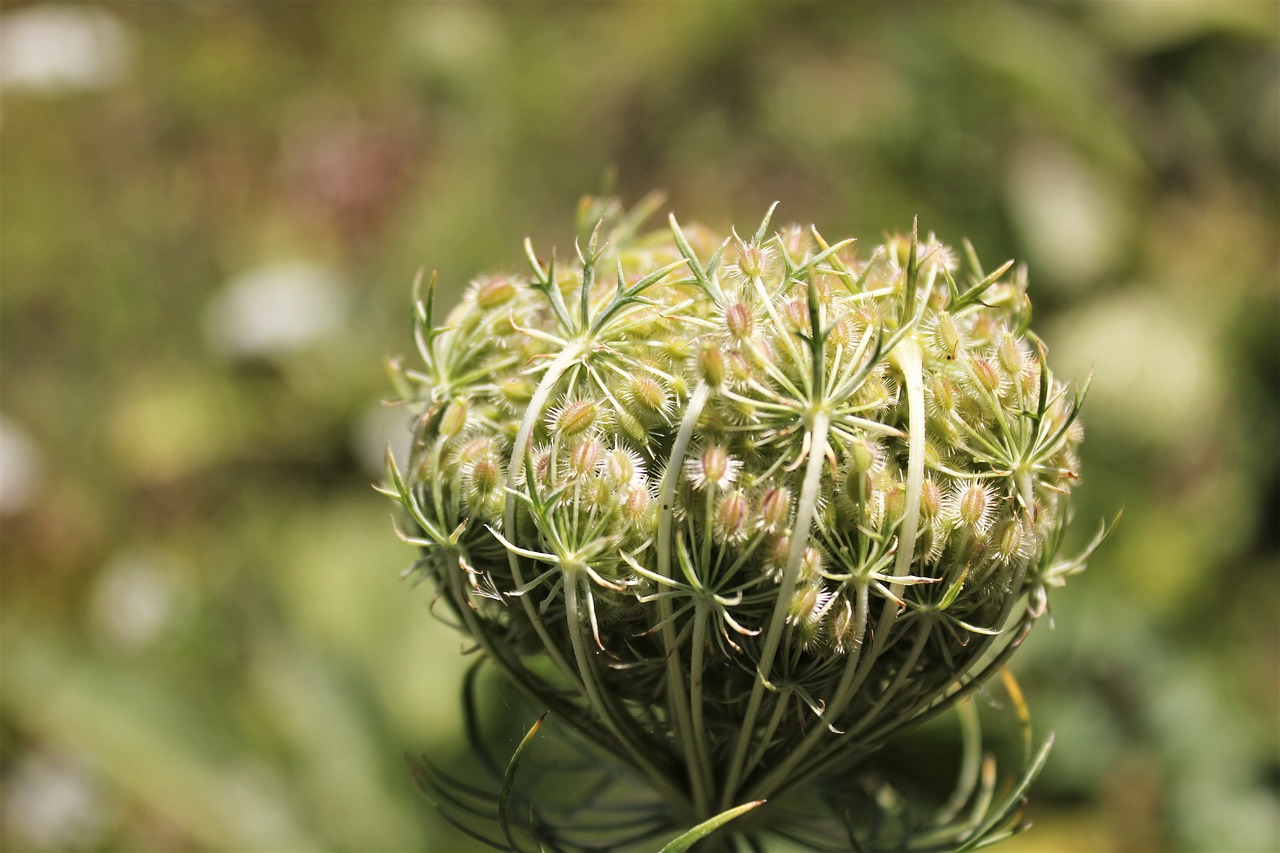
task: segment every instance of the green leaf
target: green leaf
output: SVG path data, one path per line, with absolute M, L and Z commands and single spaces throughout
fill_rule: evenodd
M 732 820 L 764 804 L 766 800 L 758 800 L 743 804 L 725 811 L 699 824 L 678 837 L 663 847 L 659 853 L 680 853 L 690 849 L 693 845 Z
M 503 835 L 513 850 L 520 850 L 512 835 L 508 817 L 511 799 L 516 773 L 523 756 L 528 747 L 532 742 L 548 712 L 544 712 L 534 723 L 515 750 L 507 767 L 499 793 L 498 806 L 498 812 L 500 825 Z

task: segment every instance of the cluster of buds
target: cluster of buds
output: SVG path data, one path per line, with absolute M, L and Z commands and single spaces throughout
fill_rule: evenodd
M 406 471 L 390 466 L 388 492 L 406 510 L 403 537 L 422 549 L 415 571 L 433 579 L 458 620 L 493 662 L 523 690 L 630 766 L 681 819 L 695 822 L 851 772 L 895 735 L 961 700 L 998 668 L 1046 606 L 1046 590 L 1083 564 L 1055 558 L 1077 469 L 1079 393 L 1073 394 L 1049 373 L 1044 346 L 1031 332 L 1025 273 L 1010 263 L 985 273 L 966 242 L 963 273 L 955 250 L 913 230 L 870 250 L 824 239 L 815 228 L 770 229 L 770 214 L 748 238 L 678 225 L 646 235 L 637 229 L 644 216 L 597 203 L 572 263 L 541 259 L 526 241 L 529 273 L 478 278 L 442 326 L 433 321 L 433 284 L 416 300 L 415 331 L 423 366 L 396 372 L 413 412 L 413 449 Z

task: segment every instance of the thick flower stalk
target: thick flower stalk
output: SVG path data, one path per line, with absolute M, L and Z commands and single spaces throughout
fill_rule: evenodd
M 962 701 L 1005 660 L 1046 606 L 1046 591 L 1084 563 L 1055 557 L 1077 468 L 1080 400 L 1049 372 L 1044 347 L 1030 331 L 1025 275 L 1009 263 L 985 273 L 967 243 L 963 273 L 956 250 L 914 232 L 870 249 L 794 226 L 771 231 L 769 215 L 747 238 L 679 225 L 642 235 L 636 229 L 651 205 L 629 215 L 596 201 L 572 262 L 541 258 L 526 241 L 528 273 L 478 278 L 442 325 L 433 316 L 432 286 L 416 303 L 415 330 L 422 366 L 396 372 L 414 414 L 412 457 L 403 473 L 391 464 L 387 492 L 405 508 L 402 536 L 422 550 L 414 570 L 433 579 L 461 625 L 492 663 L 540 704 L 621 761 L 663 803 L 651 831 L 731 818 L 762 801 L 790 802 L 834 779 L 851 779 L 889 738 Z M 947 850 L 1006 828 L 1012 807 L 995 815 L 992 778 L 973 772 L 963 794 L 992 808 L 953 808 L 924 833 L 883 843 Z M 782 806 L 732 823 L 743 839 L 789 828 Z M 873 830 L 844 821 L 834 848 L 880 844 Z M 504 843 L 520 846 L 503 817 Z M 567 831 L 559 847 L 576 850 Z

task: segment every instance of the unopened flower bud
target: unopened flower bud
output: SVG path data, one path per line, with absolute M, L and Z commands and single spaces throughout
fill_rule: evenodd
M 941 514 L 943 507 L 943 500 L 942 491 L 935 481 L 930 478 L 925 478 L 922 483 L 920 502 L 920 514 L 923 519 L 930 520 L 936 518 Z
M 616 487 L 631 486 L 639 483 L 643 476 L 643 464 L 639 457 L 624 448 L 617 447 L 605 454 L 601 465 L 602 471 L 607 479 Z
M 940 353 L 948 360 L 954 360 L 962 345 L 961 333 L 952 314 L 942 312 L 937 315 L 936 338 Z
M 552 412 L 551 426 L 554 431 L 565 436 L 572 436 L 580 434 L 590 428 L 595 424 L 600 413 L 600 404 L 594 400 L 588 399 L 577 399 L 569 402 Z
M 513 406 L 523 406 L 531 400 L 536 387 L 527 378 L 517 375 L 508 378 L 499 383 L 499 390 L 504 400 Z
M 502 481 L 501 467 L 495 458 L 486 455 L 476 460 L 471 466 L 468 481 L 468 490 L 475 495 L 483 497 L 500 488 Z
M 783 529 L 789 518 L 791 497 L 790 490 L 784 486 L 768 488 L 761 497 L 759 511 L 761 525 L 767 532 L 777 532 Z
M 718 538 L 723 541 L 736 542 L 746 537 L 746 523 L 749 513 L 749 506 L 745 493 L 740 489 L 733 489 L 724 496 L 716 512 L 714 528 Z
M 595 471 L 603 453 L 603 447 L 600 442 L 592 438 L 588 438 L 575 444 L 571 451 L 569 461 L 569 472 L 575 477 L 583 477 Z
M 1016 518 L 1007 518 L 996 527 L 991 535 L 997 557 L 1004 563 L 1014 563 L 1027 556 L 1029 543 L 1027 534 L 1023 523 Z
M 741 343 L 750 339 L 753 335 L 755 327 L 755 318 L 748 306 L 742 303 L 735 303 L 728 306 L 725 311 L 725 324 L 731 338 L 736 342 Z
M 698 365 L 704 381 L 713 388 L 718 388 L 724 383 L 726 372 L 724 357 L 721 351 L 713 346 L 708 346 L 699 354 Z
M 450 401 L 442 416 L 438 430 L 441 437 L 451 438 L 459 434 L 465 426 L 469 412 L 469 406 L 467 400 L 461 398 Z
M 981 387 L 992 394 L 998 396 L 1002 389 L 1004 382 L 997 368 L 986 358 L 979 357 L 972 359 L 971 366 L 973 373 Z
M 985 531 L 989 525 L 993 509 L 994 497 L 990 489 L 977 483 L 972 483 L 960 489 L 956 496 L 954 514 L 957 522 L 961 525 L 980 531 Z
M 516 285 L 508 276 L 496 276 L 477 280 L 474 291 L 477 306 L 482 309 L 491 309 L 507 303 L 514 295 L 516 291 Z

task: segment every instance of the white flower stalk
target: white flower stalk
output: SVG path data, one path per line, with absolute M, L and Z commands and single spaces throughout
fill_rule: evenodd
M 637 237 L 638 219 L 608 208 L 570 265 L 541 259 L 527 243 L 528 275 L 479 279 L 441 326 L 434 322 L 431 288 L 416 304 L 415 327 L 422 368 L 397 372 L 414 414 L 414 447 L 407 474 L 391 468 L 387 492 L 406 509 L 404 537 L 423 550 L 416 571 L 431 578 L 488 658 L 529 695 L 629 766 L 662 800 L 668 827 L 738 816 L 751 802 L 779 801 L 727 829 L 747 839 L 814 820 L 784 806 L 827 782 L 852 779 L 888 738 L 960 702 L 1001 665 L 1045 607 L 1047 589 L 1084 564 L 1055 558 L 1075 472 L 1079 394 L 1071 394 L 1047 368 L 1044 345 L 1030 332 L 1025 275 L 1007 264 L 987 275 L 970 250 L 966 275 L 948 246 L 910 234 L 868 251 L 795 226 L 771 233 L 769 215 L 749 239 L 679 226 Z M 968 795 L 993 809 L 928 828 L 935 845 L 961 844 L 1005 830 L 1008 816 L 991 804 L 991 780 L 973 778 Z M 866 850 L 880 845 L 876 828 L 831 824 Z M 569 848 L 572 827 L 538 830 Z M 505 843 L 519 847 L 504 819 Z

